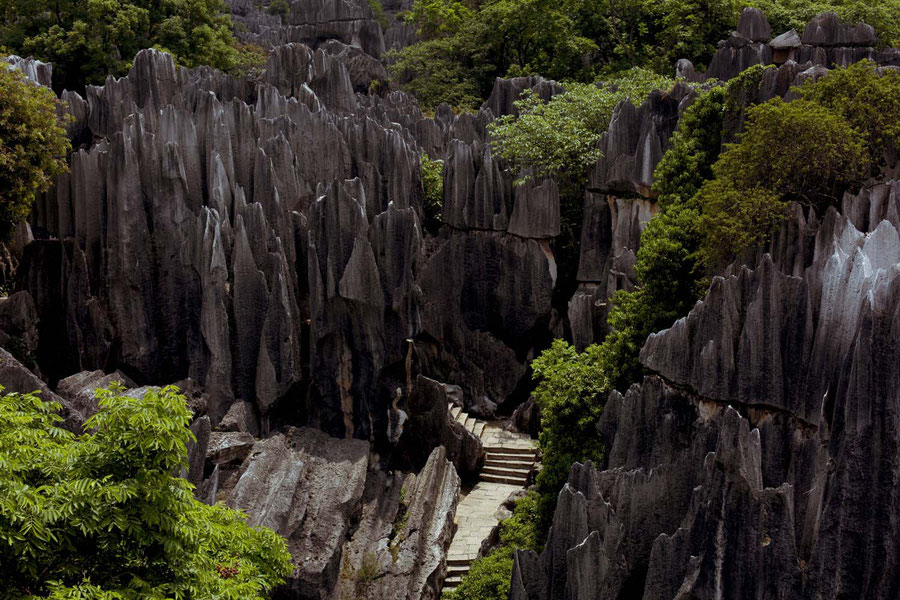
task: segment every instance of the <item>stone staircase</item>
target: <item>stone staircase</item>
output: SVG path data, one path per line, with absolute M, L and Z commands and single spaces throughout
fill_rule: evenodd
M 443 590 L 451 590 L 457 587 L 477 556 L 482 543 L 505 515 L 501 505 L 512 493 L 525 487 L 532 471 L 536 469 L 538 460 L 536 442 L 525 435 L 506 431 L 496 426 L 477 419 L 466 413 L 461 408 L 451 404 L 449 408 L 452 417 L 481 439 L 486 452 L 485 463 L 477 483 L 471 491 L 462 498 L 457 508 L 457 529 L 448 551 L 447 562 L 447 576 L 444 582 Z

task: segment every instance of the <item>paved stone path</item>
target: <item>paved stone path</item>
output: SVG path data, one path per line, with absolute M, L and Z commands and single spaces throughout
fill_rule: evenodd
M 502 504 L 512 493 L 525 487 L 536 460 L 536 442 L 525 435 L 506 431 L 494 425 L 477 420 L 463 412 L 459 407 L 451 406 L 451 415 L 480 437 L 486 451 L 485 465 L 480 474 L 478 482 L 470 492 L 462 498 L 457 508 L 456 517 L 457 530 L 449 548 L 447 560 L 448 572 L 444 584 L 445 591 L 457 587 L 463 577 L 469 570 L 470 564 L 477 556 L 482 543 L 504 515 Z

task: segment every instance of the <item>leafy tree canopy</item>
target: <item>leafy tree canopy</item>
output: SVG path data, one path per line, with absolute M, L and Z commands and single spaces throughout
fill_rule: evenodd
M 607 129 L 616 105 L 627 98 L 635 105 L 640 105 L 653 90 L 668 90 L 675 84 L 673 80 L 643 69 L 636 68 L 597 84 L 567 84 L 565 92 L 557 95 L 545 102 L 528 89 L 515 103 L 518 113 L 500 117 L 488 125 L 492 148 L 497 155 L 507 160 L 515 171 L 541 177 L 554 177 L 560 185 L 583 184 L 590 169 L 603 154 L 597 145 L 602 135 Z
M 154 0 L 147 2 L 132 0 L 0 0 L 0 38 L 13 52 L 29 55 L 54 63 L 55 84 L 69 89 L 81 89 L 85 84 L 100 84 L 109 73 L 118 76 L 126 73 L 134 56 L 141 49 L 155 47 L 172 53 L 181 64 L 190 67 L 206 65 L 222 69 L 231 69 L 239 61 L 232 31 L 232 22 L 223 0 Z
M 853 24 L 861 22 L 867 23 L 875 28 L 881 46 L 900 46 L 900 20 L 897 16 L 900 12 L 900 0 L 749 0 L 747 4 L 761 9 L 766 15 L 776 34 L 793 28 L 802 33 L 808 22 L 813 18 L 825 12 L 835 12 L 846 22 Z
M 847 67 L 833 70 L 825 77 L 795 89 L 803 98 L 815 102 L 839 115 L 863 136 L 871 152 L 873 167 L 895 161 L 900 147 L 900 73 L 894 70 L 880 69 L 871 61 L 865 60 Z
M 69 141 L 64 128 L 60 123 L 57 111 L 60 105 L 52 91 L 28 81 L 20 71 L 0 67 L 0 240 L 7 238 L 15 224 L 27 217 L 37 194 L 47 190 L 57 175 L 67 170 L 66 155 L 69 149 Z
M 3 598 L 102 599 L 259 599 L 292 570 L 284 540 L 269 529 L 249 527 L 245 516 L 222 505 L 209 506 L 194 499 L 190 483 L 176 475 L 187 466 L 187 445 L 193 438 L 188 426 L 191 416 L 183 398 L 173 386 L 149 392 L 141 400 L 123 396 L 119 387 L 99 391 L 100 411 L 85 423 L 86 435 L 76 436 L 60 427 L 59 405 L 32 394 L 0 395 L 0 579 L 4 584 Z

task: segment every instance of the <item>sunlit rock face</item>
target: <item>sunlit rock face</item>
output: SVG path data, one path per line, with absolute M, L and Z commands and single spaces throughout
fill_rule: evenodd
M 899 181 L 875 181 L 858 195 L 844 197 L 843 215 L 832 209 L 822 217 L 798 209 L 756 264 L 715 280 L 703 301 L 669 329 L 649 337 L 640 358 L 653 374 L 623 394 L 612 392 L 597 430 L 608 446 L 604 465 L 575 465 L 560 498 L 550 539 L 543 554 L 519 553 L 513 580 L 513 598 L 673 598 L 685 593 L 694 598 L 893 598 L 897 588 L 900 447 L 895 432 L 900 406 L 900 355 L 895 341 L 900 333 L 900 241 L 897 205 Z

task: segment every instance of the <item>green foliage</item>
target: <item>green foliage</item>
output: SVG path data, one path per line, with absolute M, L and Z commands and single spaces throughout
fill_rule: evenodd
M 709 267 L 729 261 L 744 250 L 762 243 L 785 216 L 788 202 L 795 201 L 820 207 L 837 204 L 845 190 L 860 185 L 869 172 L 869 156 L 862 136 L 844 119 L 817 103 L 802 98 L 788 103 L 777 98 L 749 109 L 746 130 L 735 144 L 729 144 L 713 168 L 715 178 L 705 184 L 698 193 L 696 201 L 702 208 L 701 228 L 704 233 L 702 256 Z
M 486 0 L 467 2 L 456 0 L 416 0 L 405 18 L 417 26 L 421 42 L 394 54 L 398 65 L 397 78 L 428 109 L 443 101 L 463 108 L 475 105 L 489 93 L 496 77 L 539 75 L 562 81 L 591 82 L 600 77 L 639 66 L 669 74 L 677 59 L 687 57 L 700 66 L 707 63 L 715 51 L 717 42 L 728 35 L 736 23 L 742 4 L 737 0 Z M 463 106 L 458 103 L 462 91 L 476 99 Z M 446 66 L 458 67 L 444 81 L 440 76 Z
M 558 339 L 532 363 L 534 378 L 539 382 L 533 396 L 541 411 L 541 430 L 539 440 L 542 456 L 542 469 L 536 481 L 540 492 L 555 494 L 565 482 L 572 464 L 589 460 L 599 462 L 603 455 L 603 448 L 597 436 L 595 427 L 602 411 L 603 402 L 602 393 L 609 389 L 609 382 L 601 368 L 599 346 L 591 346 L 582 353 L 578 353 L 575 348 L 563 340 Z
M 148 2 L 133 0 L 0 0 L 0 36 L 9 49 L 17 53 L 32 54 L 38 59 L 54 62 L 54 74 L 62 79 L 56 83 L 70 89 L 80 89 L 86 83 L 101 83 L 109 73 L 118 76 L 126 72 L 134 55 L 143 48 L 156 47 L 171 52 L 181 64 L 189 67 L 208 65 L 222 69 L 231 69 L 237 62 L 231 19 L 223 0 L 172 0 Z
M 7 239 L 14 225 L 28 216 L 37 194 L 47 190 L 57 176 L 67 170 L 66 155 L 70 147 L 66 132 L 57 115 L 59 103 L 51 90 L 29 82 L 20 71 L 0 67 L 0 240 Z
M 277 15 L 281 17 L 282 23 L 286 23 L 290 14 L 290 4 L 285 0 L 272 0 L 267 8 L 267 12 L 272 15 Z
M 795 90 L 805 99 L 819 104 L 839 115 L 864 136 L 867 145 L 871 152 L 871 158 L 874 165 L 883 164 L 900 150 L 900 74 L 893 70 L 879 70 L 872 61 L 865 60 L 844 68 L 834 69 L 826 76 L 814 82 L 809 82 Z
M 268 61 L 269 53 L 266 49 L 256 44 L 248 43 L 237 43 L 235 47 L 236 53 L 235 61 L 230 70 L 231 74 L 237 77 L 258 77 L 262 75 Z
M 417 43 L 401 50 L 390 50 L 385 55 L 393 79 L 401 84 L 406 92 L 413 94 L 425 111 L 433 110 L 444 101 L 459 110 L 473 110 L 481 103 L 481 93 L 477 79 L 477 69 L 468 53 L 465 39 L 459 36 L 437 38 Z
M 443 172 L 444 164 L 442 160 L 432 160 L 427 154 L 423 153 L 420 158 L 423 184 L 425 195 L 424 199 L 425 227 L 434 233 L 440 225 L 444 196 L 444 185 Z
M 873 26 L 878 34 L 881 47 L 900 45 L 900 21 L 897 17 L 900 12 L 900 0 L 752 0 L 747 4 L 761 9 L 769 20 L 774 32 L 779 33 L 793 28 L 802 33 L 807 23 L 816 16 L 826 12 L 835 12 L 846 22 L 853 24 L 864 22 Z
M 411 9 L 405 16 L 405 22 L 417 26 L 417 35 L 424 40 L 428 40 L 447 35 L 451 35 L 457 31 L 473 17 L 473 11 L 465 4 L 456 0 L 415 0 Z
M 561 187 L 572 186 L 581 188 L 590 169 L 603 154 L 597 146 L 603 133 L 607 130 L 615 106 L 622 100 L 629 99 L 636 105 L 640 105 L 653 90 L 669 90 L 675 81 L 646 70 L 634 68 L 600 84 L 567 84 L 565 92 L 557 95 L 545 102 L 528 89 L 515 104 L 519 114 L 501 116 L 488 125 L 492 148 L 496 155 L 508 161 L 515 171 L 539 177 L 553 177 Z
M 845 188 L 860 184 L 867 174 L 868 162 L 862 136 L 845 120 L 825 107 L 809 100 L 800 99 L 788 103 L 776 98 L 748 110 L 746 128 L 736 144 L 729 144 L 713 168 L 716 179 L 729 181 L 738 189 L 748 190 L 760 186 L 787 200 L 795 200 L 808 204 L 832 204 L 838 202 Z
M 507 600 L 509 593 L 515 550 L 540 551 L 541 532 L 538 526 L 541 514 L 541 497 L 535 492 L 531 492 L 516 503 L 512 517 L 500 522 L 500 545 L 486 555 L 471 564 L 470 570 L 456 589 L 443 595 L 448 600 Z
M 96 598 L 113 599 L 216 598 L 229 599 L 260 598 L 292 570 L 284 540 L 269 529 L 249 527 L 245 516 L 222 505 L 208 506 L 194 499 L 190 483 L 175 475 L 187 467 L 187 444 L 194 439 L 189 427 L 191 414 L 174 386 L 148 392 L 142 399 L 128 398 L 115 387 L 98 391 L 100 410 L 85 425 L 86 435 L 76 436 L 60 427 L 59 405 L 32 394 L 8 394 L 0 397 L 0 579 L 5 583 L 5 598 Z
M 380 0 L 367 0 L 375 19 L 383 29 L 389 28 L 391 24 L 389 19 Z
M 743 4 L 737 0 L 595 0 L 591 3 L 594 15 L 589 21 L 596 32 L 594 39 L 601 39 L 601 60 L 609 68 L 618 69 L 637 66 L 652 68 L 661 72 L 670 72 L 674 62 L 681 58 L 688 58 L 700 67 L 708 63 L 715 51 L 718 41 L 727 37 L 736 24 Z

